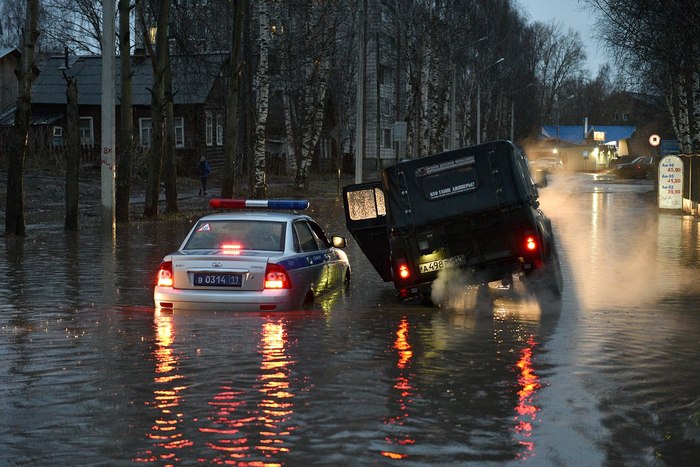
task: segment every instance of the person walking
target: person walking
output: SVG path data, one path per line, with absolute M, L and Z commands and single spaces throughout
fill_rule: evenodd
M 196 170 L 200 177 L 201 182 L 201 186 L 199 190 L 199 195 L 202 196 L 202 195 L 207 196 L 207 183 L 208 177 L 211 171 L 211 167 L 208 161 L 204 155 L 202 155 L 197 165 Z

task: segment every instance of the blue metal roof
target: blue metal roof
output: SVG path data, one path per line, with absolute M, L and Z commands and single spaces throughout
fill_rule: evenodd
M 588 133 L 584 134 L 584 125 L 549 125 L 542 127 L 541 136 L 546 139 L 557 139 L 575 145 L 581 145 L 585 143 L 587 137 L 591 136 L 594 131 L 605 132 L 605 142 L 629 139 L 636 130 L 636 126 L 620 126 L 590 125 L 588 128 Z

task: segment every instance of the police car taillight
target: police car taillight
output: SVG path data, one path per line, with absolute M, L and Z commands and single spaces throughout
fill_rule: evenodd
M 157 282 L 157 286 L 168 287 L 173 287 L 173 280 L 172 261 L 163 261 L 160 265 L 158 273 Z
M 281 265 L 268 263 L 265 271 L 264 288 L 267 289 L 291 289 L 291 282 L 288 273 Z
M 252 208 L 267 209 L 290 210 L 306 210 L 309 206 L 309 200 L 280 199 L 262 200 L 238 199 L 218 198 L 210 199 L 210 207 L 214 209 L 239 209 Z

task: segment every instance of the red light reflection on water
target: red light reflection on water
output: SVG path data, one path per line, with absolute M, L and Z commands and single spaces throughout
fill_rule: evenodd
M 515 431 L 519 438 L 518 442 L 525 449 L 517 455 L 518 459 L 525 460 L 535 455 L 535 447 L 533 442 L 529 440 L 533 430 L 533 424 L 536 420 L 539 409 L 533 402 L 537 391 L 541 386 L 539 377 L 534 372 L 532 361 L 533 349 L 537 345 L 532 336 L 527 341 L 528 346 L 521 351 L 519 361 L 515 364 L 520 371 L 518 378 L 518 384 L 520 388 L 518 392 L 518 402 L 515 408 L 516 416 L 514 417 L 515 423 Z
M 383 421 L 387 425 L 403 426 L 410 417 L 409 411 L 409 407 L 412 402 L 415 391 L 411 381 L 410 365 L 413 354 L 412 348 L 409 342 L 409 326 L 408 321 L 404 318 L 399 325 L 393 347 L 396 350 L 398 358 L 396 365 L 397 369 L 400 370 L 396 378 L 394 386 L 398 408 L 398 414 L 392 417 L 387 418 Z M 401 435 L 397 434 L 393 436 L 384 438 L 386 442 L 391 445 L 398 445 L 403 446 L 415 444 L 415 440 L 407 434 Z M 386 457 L 392 459 L 403 459 L 408 457 L 408 454 L 397 452 L 394 450 L 385 450 L 380 453 Z
M 181 393 L 187 386 L 174 384 L 183 377 L 177 371 L 178 358 L 173 352 L 172 346 L 175 338 L 173 326 L 173 318 L 171 314 L 155 313 L 154 322 L 156 334 L 156 347 L 153 352 L 154 359 L 156 364 L 154 381 L 156 388 L 153 392 L 153 401 L 146 404 L 159 411 L 159 417 L 155 419 L 147 438 L 153 441 L 152 447 L 133 459 L 137 462 L 152 463 L 167 461 L 168 463 L 181 461 L 177 450 L 194 445 L 184 435 L 181 427 L 183 414 L 177 411 L 181 401 Z
M 284 445 L 284 437 L 289 436 L 295 428 L 287 426 L 293 412 L 293 405 L 291 401 L 294 395 L 289 389 L 289 377 L 291 360 L 287 354 L 287 337 L 284 322 L 265 322 L 263 326 L 258 350 L 262 356 L 258 378 L 260 384 L 257 390 L 262 396 L 257 403 L 251 403 L 250 392 L 243 389 L 234 390 L 231 386 L 221 386 L 220 391 L 209 405 L 215 409 L 215 414 L 209 417 L 210 426 L 201 428 L 199 432 L 210 434 L 215 439 L 206 443 L 207 446 L 220 454 L 210 459 L 199 459 L 199 461 L 216 464 L 229 464 L 267 466 L 280 464 L 269 459 L 288 450 Z M 262 456 L 262 460 L 252 460 L 257 456 Z

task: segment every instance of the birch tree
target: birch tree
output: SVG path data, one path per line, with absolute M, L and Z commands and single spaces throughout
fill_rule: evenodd
M 6 235 L 26 236 L 26 229 L 24 215 L 23 184 L 24 161 L 26 157 L 31 113 L 31 92 L 34 76 L 33 72 L 35 47 L 39 33 L 37 29 L 39 13 L 39 0 L 27 0 L 25 24 L 22 37 L 21 56 L 18 74 L 18 91 L 17 107 L 15 115 L 15 127 L 14 136 L 15 150 L 10 151 L 7 176 L 6 221 L 5 231 Z
M 254 137 L 254 153 L 251 196 L 255 198 L 266 198 L 267 189 L 266 168 L 266 127 L 269 105 L 269 52 L 270 32 L 269 9 L 269 0 L 259 0 L 257 9 L 258 29 L 257 47 L 258 53 L 258 63 L 253 81 L 253 85 L 256 98 L 256 107 Z
M 339 33 L 340 25 L 349 18 L 350 10 L 343 3 L 295 1 L 287 4 L 286 9 L 279 12 L 284 20 L 284 29 L 276 39 L 275 46 L 281 57 L 281 64 L 279 89 L 283 96 L 285 123 L 289 145 L 288 154 L 292 160 L 291 167 L 294 172 L 294 185 L 299 191 L 308 188 L 310 171 L 316 146 L 320 137 L 326 109 L 331 68 L 331 63 L 337 51 L 337 42 L 343 40 L 344 36 Z
M 697 109 L 700 109 L 700 84 L 697 77 L 700 72 L 700 37 L 697 32 L 700 21 L 700 6 L 697 0 L 678 0 L 671 2 L 650 2 L 643 0 L 585 0 L 600 12 L 598 27 L 604 40 L 615 53 L 616 60 L 625 66 L 638 85 L 647 91 L 654 90 L 665 98 L 676 135 L 683 153 L 700 150 L 700 116 Z

